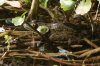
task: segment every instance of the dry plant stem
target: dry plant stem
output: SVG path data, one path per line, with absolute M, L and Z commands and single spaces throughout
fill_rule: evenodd
M 98 62 L 100 60 L 100 56 L 98 56 L 96 57 L 90 58 L 85 60 L 85 62 L 93 62 L 93 60 L 96 61 L 98 60 Z M 76 63 L 82 63 L 84 61 L 82 60 L 63 60 L 63 61 Z M 37 60 L 47 60 L 48 61 L 50 59 L 44 58 L 34 57 L 30 57 Z M 96 60 L 96 59 L 97 59 L 97 60 Z
M 100 52 L 100 47 L 98 47 L 98 48 L 90 50 L 80 55 L 80 57 L 83 57 L 94 54 L 95 53 Z
M 93 61 L 91 60 L 96 61 L 98 60 L 99 61 L 100 60 L 100 56 L 95 56 L 97 57 L 92 57 L 88 59 L 85 60 L 88 61 Z
M 25 23 L 31 28 L 34 30 L 32 31 L 34 31 L 40 35 L 42 38 L 42 35 L 34 28 L 28 23 L 29 21 L 32 17 L 33 15 L 35 18 L 36 14 L 37 10 L 38 12 L 39 1 L 37 0 L 32 0 L 32 2 L 30 10 L 27 17 L 26 18 L 23 24 L 22 25 Z
M 74 64 L 68 61 L 58 59 L 53 57 L 46 53 L 43 53 L 35 51 L 25 50 L 21 50 L 22 51 L 24 52 L 28 52 L 32 53 L 34 54 L 30 54 L 30 55 L 34 55 L 37 56 L 36 59 L 39 57 L 44 57 L 46 59 L 42 59 L 44 60 L 47 59 L 45 60 L 49 59 L 47 60 L 52 60 L 52 61 L 60 63 L 61 64 L 70 65 L 74 66 L 72 65 Z M 20 51 L 20 50 L 15 50 L 11 50 L 7 53 L 4 53 L 9 55 L 9 53 L 17 51 L 20 52 Z M 75 64 L 73 65 L 80 66 L 83 64 L 81 62 L 77 63 L 73 63 Z M 86 64 L 84 65 L 91 66 L 91 64 L 90 64 Z M 28 55 L 29 56 L 29 53 L 24 55 L 26 56 Z M 92 65 L 98 65 L 99 63 L 95 64 Z M 86 59 L 86 62 L 88 62 L 88 59 Z M 6 58 L 4 56 L 6 55 L 4 55 L 3 58 Z M 15 55 L 19 56 L 16 54 L 15 54 Z M 89 63 L 91 61 L 90 59 Z M 24 54 L 21 55 L 23 56 Z M 75 60 L 74 62 L 76 62 Z M 99 49 L 100 49 L 100 48 L 99 47 Z M 20 54 L 19 53 L 19 55 L 20 55 Z
M 52 57 L 47 54 L 45 54 L 41 53 L 40 55 L 50 60 L 57 62 L 61 64 L 72 65 L 72 63 L 66 62 L 62 60 L 57 59 Z M 77 65 L 79 65 L 78 63 Z
M 11 30 L 7 30 L 9 31 L 6 31 L 2 33 L 0 33 L 0 37 L 4 37 L 3 36 L 8 34 L 12 31 Z
M 98 15 L 100 3 L 99 2 L 97 8 L 96 13 L 94 19 L 95 20 L 96 20 Z
M 12 54 L 13 55 L 19 55 L 17 54 L 22 55 L 24 56 L 25 55 L 35 56 L 31 54 L 38 54 L 37 55 L 38 57 L 39 52 L 27 50 L 11 50 L 8 52 L 12 52 L 10 53 L 15 52 L 29 52 L 30 54 L 27 54 L 27 53 L 23 55 L 23 53 L 19 54 L 20 53 Z M 47 54 L 54 57 L 63 55 L 65 54 L 59 53 L 45 53 Z M 69 54 L 67 54 L 73 56 L 75 55 Z
M 19 37 L 23 37 L 29 35 L 31 35 L 35 32 L 31 31 L 13 31 L 9 34 L 19 36 Z
M 37 56 L 37 54 L 31 54 L 27 53 L 29 54 L 25 53 L 20 54 L 16 53 L 17 54 L 13 53 L 11 54 L 7 54 L 10 56 L 4 57 L 2 58 L 8 58 L 13 56 L 20 57 L 24 56 L 22 57 L 29 56 L 34 59 L 41 60 L 50 60 L 50 59 L 43 57 L 45 58 L 38 58 L 42 56 Z M 98 57 L 93 57 L 85 60 L 85 62 L 92 62 L 94 60 L 95 61 L 100 60 L 100 56 L 96 56 Z M 74 63 L 82 63 L 84 61 L 82 60 L 74 60 Z M 62 60 L 65 62 L 69 62 L 67 63 L 72 62 L 73 62 L 73 60 L 67 61 L 69 60 Z M 48 54 L 48 53 L 47 52 L 47 54 Z M 3 54 L 2 53 L 2 55 L 3 55 Z M 49 54 L 49 56 L 50 56 L 50 55 Z M 51 55 L 51 57 L 52 57 L 52 56 Z M 55 59 L 56 59 L 56 58 L 55 57 Z M 58 60 L 59 60 L 59 59 L 58 58 Z
M 34 59 L 33 66 L 37 65 L 36 64 L 36 59 Z
M 93 36 L 95 28 L 93 19 L 92 18 L 89 12 L 88 14 L 88 18 L 90 19 L 90 23 L 92 34 Z
M 47 54 L 40 53 L 40 55 L 50 60 L 57 62 L 61 64 L 69 65 L 73 65 L 72 63 L 63 61 L 64 60 L 60 60 L 52 57 Z M 79 63 L 75 63 L 74 65 L 78 66 L 81 66 L 83 64 Z M 90 66 L 91 64 L 85 64 L 86 66 Z M 92 64 L 94 65 L 96 65 L 96 64 Z M 97 65 L 98 65 L 99 64 L 97 64 Z
M 42 54 L 40 55 L 46 58 L 55 62 L 59 62 L 57 63 L 68 65 L 73 66 L 73 63 L 62 61 L 64 60 L 60 60 L 52 57 L 46 54 Z M 74 63 L 75 66 L 82 66 L 82 63 Z M 87 66 L 91 66 L 91 64 L 87 64 L 83 63 Z M 92 64 L 95 65 L 96 65 L 96 64 Z M 98 65 L 99 64 L 97 64 L 97 65 Z
M 54 21 L 55 20 L 55 16 L 52 11 L 48 8 L 46 8 L 40 5 L 40 9 L 41 8 L 48 12 L 48 13 L 51 17 Z
M 26 23 L 31 29 L 32 27 L 32 30 L 36 32 L 41 38 L 44 38 L 39 31 L 38 31 L 27 22 Z
M 83 39 L 83 40 L 93 47 L 96 48 L 98 48 L 98 46 L 86 38 Z
M 4 53 L 1 57 L 0 60 L 4 59 L 7 54 L 9 51 L 8 49 L 5 53 L 4 51 Z
M 25 23 L 29 21 L 28 20 L 32 18 L 33 15 L 35 17 L 37 15 L 39 4 L 39 0 L 32 0 L 31 8 L 30 9 L 27 17 L 26 18 Z
M 74 52 L 72 53 L 76 55 L 77 54 L 81 54 L 90 50 L 91 49 L 84 49 L 86 50 L 76 51 L 78 52 Z

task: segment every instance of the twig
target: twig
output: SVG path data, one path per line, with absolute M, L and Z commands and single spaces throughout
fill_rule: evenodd
M 48 13 L 51 17 L 54 21 L 55 20 L 55 16 L 52 11 L 48 8 L 46 8 L 40 5 L 40 9 L 41 8 L 48 12 Z
M 39 4 L 39 0 L 32 0 L 31 8 L 30 9 L 28 15 L 25 20 L 25 23 L 28 22 L 29 19 L 32 18 L 33 15 L 35 17 L 37 13 L 36 13 L 38 10 Z
M 24 56 L 24 55 L 30 55 L 30 56 L 33 56 L 31 54 L 39 54 L 40 52 L 37 51 L 31 51 L 31 50 L 10 50 L 9 52 L 11 53 L 11 52 L 22 52 L 19 55 L 23 55 Z M 51 56 L 56 57 L 57 56 L 65 55 L 61 53 L 45 53 Z M 68 55 L 75 56 L 74 55 L 70 53 Z M 29 54 L 25 54 L 25 52 L 29 53 Z M 15 54 L 14 55 L 18 55 L 18 53 Z M 23 52 L 24 52 L 24 55 L 23 55 Z M 13 55 L 13 54 L 12 54 Z M 34 56 L 34 55 L 33 55 Z
M 34 17 L 37 11 L 38 11 L 39 1 L 40 0 L 32 0 L 32 2 L 30 10 L 27 17 L 26 18 L 23 24 L 22 25 L 26 23 L 26 25 L 30 27 L 31 29 L 32 27 L 32 30 L 39 34 L 42 38 L 43 37 L 35 28 L 30 25 L 28 20 L 34 15 Z
M 90 14 L 88 12 L 88 16 L 90 20 L 91 32 L 92 30 L 92 34 L 93 36 L 94 32 L 95 27 L 94 22 Z
M 90 55 L 91 55 L 100 51 L 100 47 L 98 47 L 98 48 L 90 50 L 80 55 L 80 57 L 84 57 Z
M 40 55 L 50 60 L 57 62 L 61 64 L 72 65 L 74 64 L 67 62 L 66 62 L 62 60 L 57 59 L 52 57 L 47 54 L 45 54 L 41 53 Z M 82 64 L 77 64 L 77 63 L 74 65 L 80 65 Z
M 87 61 L 99 61 L 100 60 L 100 56 L 94 56 L 96 57 L 92 57 L 88 59 L 85 60 Z
M 32 30 L 36 32 L 39 36 L 43 38 L 42 34 L 33 27 L 27 22 L 26 23 L 31 29 L 32 27 Z
M 99 2 L 97 8 L 96 13 L 94 19 L 95 20 L 96 20 L 98 15 L 100 4 Z
M 76 51 L 78 52 L 74 52 L 72 53 L 76 55 L 77 54 L 81 54 L 90 50 L 91 49 L 84 49 L 86 50 Z
M 0 60 L 4 59 L 7 54 L 9 51 L 8 50 L 5 52 L 4 53 L 1 57 Z
M 2 33 L 0 33 L 0 37 L 4 37 L 3 36 L 10 33 L 11 31 L 12 30 L 7 30 L 9 31 L 6 31 Z
M 86 38 L 83 39 L 83 40 L 93 47 L 96 48 L 98 48 L 98 46 Z
M 78 66 L 82 66 L 82 63 L 74 63 L 74 64 L 69 62 L 57 59 L 52 57 L 47 54 L 42 54 L 40 55 L 50 60 L 57 62 L 61 64 L 69 65 L 74 66 L 72 65 Z M 100 63 L 96 63 L 94 64 L 92 65 L 94 66 L 100 64 Z M 91 64 L 87 64 L 83 63 L 87 66 L 91 66 Z
M 18 53 L 16 54 L 17 53 L 12 54 L 12 55 L 17 56 L 30 56 L 35 59 L 38 59 L 39 56 L 40 60 L 51 60 L 55 62 L 57 62 L 61 64 L 69 65 L 73 65 L 72 61 L 62 60 L 55 58 L 50 55 L 48 54 L 50 53 L 43 53 L 35 51 L 25 50 L 11 50 L 7 53 L 4 53 L 2 56 L 4 59 L 5 57 L 4 56 L 7 54 L 9 55 L 7 56 L 10 56 L 9 52 L 10 53 L 18 51 L 16 52 L 25 52 L 23 53 L 25 54 L 21 53 L 23 54 Z M 82 64 L 82 60 L 78 61 L 80 60 L 75 60 L 73 61 L 78 63 L 74 63 L 74 65 L 79 66 L 83 65 Z M 97 50 L 100 50 L 100 48 L 96 48 L 98 49 L 90 50 L 93 52 Z M 84 62 L 92 62 L 92 60 L 85 59 L 87 60 Z M 92 65 L 98 65 L 100 63 L 95 63 Z M 86 64 L 84 65 L 90 66 L 92 64 Z M 24 53 L 27 52 L 29 53 Z M 40 57 L 45 57 L 43 58 Z M 30 53 L 31 53 L 31 54 L 30 55 Z M 35 57 L 37 58 L 34 58 Z M 100 57 L 99 58 L 100 60 Z M 94 58 L 93 57 L 93 59 L 94 59 Z

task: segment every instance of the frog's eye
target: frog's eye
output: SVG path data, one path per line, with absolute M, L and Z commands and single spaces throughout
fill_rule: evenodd
M 0 32 L 5 32 L 5 29 L 2 27 L 0 27 Z
M 41 27 L 40 25 L 37 29 L 37 31 L 38 31 L 42 34 L 44 34 L 48 32 L 49 30 L 49 28 L 47 26 L 43 25 Z

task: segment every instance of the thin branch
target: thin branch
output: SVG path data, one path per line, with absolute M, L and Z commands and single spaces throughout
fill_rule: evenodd
M 96 48 L 98 48 L 98 46 L 86 38 L 83 39 L 83 40 L 93 47 Z
M 90 50 L 80 55 L 80 57 L 84 57 L 89 55 L 89 56 L 95 53 L 100 52 L 100 47 L 98 47 L 98 48 Z
M 100 2 L 97 7 L 96 13 L 94 19 L 95 20 L 96 20 L 98 15 L 100 4 Z
M 25 20 L 25 23 L 29 21 L 28 20 L 32 18 L 33 15 L 35 17 L 37 13 L 36 13 L 38 10 L 39 5 L 39 1 L 37 0 L 32 0 L 31 8 L 30 9 L 28 15 Z

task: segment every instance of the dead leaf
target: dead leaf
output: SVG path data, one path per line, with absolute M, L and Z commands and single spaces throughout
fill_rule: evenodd
M 82 0 L 79 4 L 75 11 L 77 15 L 84 15 L 85 14 L 90 10 L 91 6 L 92 5 L 91 0 Z
M 6 1 L 6 5 L 7 4 L 13 7 L 20 8 L 22 7 L 19 1 Z

